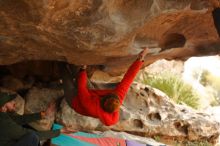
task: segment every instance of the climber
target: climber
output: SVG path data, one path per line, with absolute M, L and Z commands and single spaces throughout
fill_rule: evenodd
M 0 145 L 3 146 L 38 146 L 41 139 L 42 140 L 46 140 L 57 136 L 61 133 L 69 133 L 74 131 L 67 127 L 65 127 L 60 130 L 36 131 L 36 130 L 25 127 L 24 126 L 29 123 L 46 117 L 47 116 L 55 110 L 55 104 L 50 104 L 46 110 L 39 113 L 30 114 L 26 115 L 19 115 L 15 113 L 15 100 L 16 94 L 11 94 L 4 92 L 0 92 L 0 131 L 1 129 L 0 136 Z
M 85 64 L 80 70 L 78 75 L 77 84 L 77 92 L 76 96 L 72 96 L 72 105 L 71 105 L 74 110 L 80 114 L 96 118 L 99 118 L 102 123 L 108 126 L 112 125 L 117 123 L 119 119 L 119 109 L 125 98 L 125 96 L 128 90 L 136 75 L 140 69 L 144 61 L 144 56 L 148 53 L 148 49 L 146 48 L 140 53 L 138 58 L 130 67 L 121 82 L 117 85 L 115 89 L 103 90 L 93 90 L 87 88 L 87 79 L 86 68 Z M 64 81 L 64 85 L 65 83 L 67 81 Z M 64 91 L 65 93 L 65 88 Z

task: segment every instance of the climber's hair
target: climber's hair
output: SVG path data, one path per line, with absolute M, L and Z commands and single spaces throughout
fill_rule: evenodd
M 101 97 L 101 103 L 100 103 L 103 110 L 109 113 L 112 113 L 118 110 L 119 110 L 120 106 L 120 102 L 119 98 L 116 94 L 110 93 L 112 94 L 108 94 Z

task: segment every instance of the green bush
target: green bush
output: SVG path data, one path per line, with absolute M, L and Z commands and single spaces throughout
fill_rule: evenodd
M 141 82 L 150 86 L 158 89 L 162 91 L 166 94 L 174 101 L 178 104 L 180 104 L 184 103 L 189 106 L 196 109 L 199 105 L 198 103 L 198 99 L 199 99 L 196 93 L 191 86 L 185 83 L 181 80 L 181 78 L 176 75 L 172 75 L 167 73 L 155 75 L 150 75 L 146 73 L 143 73 L 142 76 L 143 78 Z
M 214 99 L 211 102 L 211 106 L 219 106 L 220 104 L 220 100 L 219 96 L 220 92 L 220 79 L 219 75 L 216 75 L 207 70 L 203 70 L 201 73 L 200 80 L 200 82 L 206 89 L 211 88 L 212 90 L 212 92 L 208 92 L 210 97 L 214 97 L 210 99 Z
M 202 142 L 187 142 L 183 145 L 188 146 L 212 146 L 212 144 L 208 143 L 210 142 L 204 141 Z
M 176 141 L 177 142 L 173 145 L 178 146 L 212 146 L 212 144 L 206 141 L 193 141 L 195 142 L 189 141 L 184 141 L 180 142 Z

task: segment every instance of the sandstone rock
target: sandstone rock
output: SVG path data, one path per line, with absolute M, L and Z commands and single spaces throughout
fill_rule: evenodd
M 24 113 L 25 100 L 20 96 L 18 94 L 16 98 L 15 97 L 16 109 L 16 113 L 20 114 L 21 115 L 25 114 Z
M 220 44 L 216 30 L 214 27 L 212 16 L 210 11 L 213 7 L 209 0 L 182 0 L 178 1 L 174 0 L 139 0 L 138 2 L 135 0 L 114 0 L 110 1 L 100 0 L 72 1 L 68 1 L 50 0 L 46 1 L 42 0 L 34 1 L 22 0 L 18 1 L 10 0 L 0 2 L 0 15 L 1 19 L 0 24 L 0 44 L 2 48 L 0 54 L 1 55 L 0 62 L 1 65 L 11 64 L 28 60 L 52 60 L 63 61 L 78 65 L 83 64 L 94 65 L 98 64 L 107 66 L 105 72 L 116 74 L 123 73 L 135 58 L 136 54 L 141 51 L 141 48 L 147 46 L 151 48 L 151 54 L 147 56 L 145 66 L 159 59 L 184 59 L 191 56 L 218 54 Z
M 70 1 L 62 0 L 40 0 L 36 1 L 24 0 L 6 0 L 0 2 L 0 44 L 1 48 L 0 55 L 0 65 L 7 65 L 16 63 L 29 60 L 43 60 L 62 61 L 77 65 L 85 64 L 90 65 L 103 65 L 102 71 L 114 76 L 124 73 L 128 66 L 136 59 L 136 55 L 146 46 L 150 47 L 151 54 L 146 56 L 145 67 L 159 59 L 179 59 L 184 60 L 189 57 L 219 54 L 220 41 L 213 24 L 212 16 L 210 11 L 213 7 L 208 0 L 138 0 L 110 0 L 112 1 L 100 0 Z M 193 110 L 186 107 L 176 105 L 169 101 L 165 95 L 161 95 L 157 91 L 142 87 L 140 91 L 134 85 L 121 109 L 121 117 L 120 121 L 117 125 L 110 127 L 103 127 L 101 123 L 96 119 L 85 117 L 78 115 L 68 108 L 64 101 L 62 103 L 62 109 L 57 119 L 66 124 L 71 124 L 80 129 L 88 129 L 93 130 L 97 129 L 104 130 L 109 129 L 127 131 L 141 135 L 154 135 L 159 133 L 162 135 L 176 138 L 181 137 L 193 140 L 206 139 L 213 142 L 219 134 L 219 127 L 218 123 L 211 121 L 207 115 L 202 115 Z M 41 89 L 33 88 L 27 96 L 27 102 L 25 109 L 29 112 L 37 112 L 46 108 L 47 103 L 52 99 L 61 96 L 61 91 L 55 91 L 51 89 Z M 20 65 L 19 69 L 23 67 L 27 70 L 35 75 L 41 75 L 43 81 L 50 81 L 50 75 L 44 75 L 53 71 L 50 64 L 45 64 L 43 71 L 38 68 L 38 63 L 37 61 L 26 66 Z M 52 117 L 49 121 L 45 122 L 44 129 L 49 129 L 53 120 Z M 25 77 L 26 73 L 20 73 L 15 69 L 14 73 L 21 77 Z M 21 87 L 20 83 L 16 83 Z M 27 66 L 34 66 L 30 68 Z
M 1 81 L 2 87 L 9 89 L 13 91 L 15 91 L 27 89 L 31 88 L 32 84 L 33 83 L 29 83 L 22 81 L 22 80 L 12 76 L 6 76 L 2 78 Z
M 219 116 L 220 110 L 220 106 L 216 106 L 212 107 L 208 107 L 207 109 L 202 110 L 202 112 L 205 112 L 207 114 L 212 115 L 213 118 L 220 123 L 220 114 Z
M 25 112 L 26 114 L 31 113 L 35 113 L 40 112 L 46 110 L 47 107 L 50 102 L 59 98 L 63 96 L 63 91 L 58 89 L 54 89 L 42 88 L 33 87 L 28 93 L 26 97 Z M 40 120 L 36 122 L 32 122 L 30 125 L 39 130 L 49 130 L 51 127 L 54 121 L 55 113 L 53 113 L 52 112 L 51 117 L 48 117 L 45 119 Z
M 77 129 L 84 130 L 99 130 L 103 131 L 108 130 L 125 131 L 136 135 L 145 136 L 153 136 L 159 134 L 162 136 L 171 138 L 175 139 L 202 140 L 206 140 L 210 142 L 215 143 L 218 138 L 220 131 L 219 132 L 220 124 L 214 120 L 211 120 L 210 115 L 198 112 L 190 108 L 183 105 L 177 105 L 170 101 L 168 97 L 164 94 L 157 90 L 141 84 L 134 84 L 131 88 L 124 103 L 122 107 L 121 106 L 120 121 L 116 125 L 108 127 L 103 125 L 96 119 L 79 115 L 69 108 L 67 104 L 63 105 L 58 117 L 59 121 L 65 124 L 70 124 Z
M 100 83 L 98 82 L 103 83 L 108 83 L 117 82 L 122 78 L 119 76 L 115 76 L 117 77 L 111 76 L 108 74 L 102 71 L 98 70 L 99 71 L 95 71 L 92 76 L 91 79 L 91 81 L 93 81 L 97 83 Z
M 159 60 L 150 65 L 144 69 L 144 72 L 152 74 L 156 74 L 166 72 L 170 71 L 168 72 L 174 74 L 175 74 L 180 76 L 182 73 L 184 69 L 184 62 L 182 61 L 170 60 L 170 61 L 163 59 L 161 60 Z
M 70 107 L 67 103 L 65 99 L 61 102 L 60 108 L 62 109 L 58 112 L 56 119 L 59 122 L 65 124 L 63 125 L 68 125 L 72 127 L 73 129 L 87 131 L 92 131 L 96 129 L 98 127 L 102 125 L 100 121 L 97 119 L 90 117 L 83 116 L 77 113 L 71 108 Z

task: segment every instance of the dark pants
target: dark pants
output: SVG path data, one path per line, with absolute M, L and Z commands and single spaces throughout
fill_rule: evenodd
M 70 73 L 65 66 L 64 64 L 61 69 L 62 69 L 62 76 L 63 84 L 64 96 L 67 102 L 70 106 L 71 107 L 72 102 L 72 98 L 77 95 L 77 87 L 76 78 L 75 80 L 76 74 L 75 76 Z
M 75 66 L 71 66 L 66 64 L 61 64 L 62 73 L 63 87 L 64 92 L 64 96 L 68 104 L 71 106 L 72 102 L 72 100 L 76 95 L 77 97 L 77 77 L 80 70 L 79 71 L 79 67 Z M 89 79 L 87 82 L 88 86 L 90 89 L 94 89 L 94 87 L 92 83 L 91 83 Z
M 215 9 L 214 10 L 212 13 L 213 18 L 214 22 L 214 24 L 219 35 L 220 38 L 220 8 L 217 8 Z
M 29 133 L 23 136 L 18 142 L 13 145 L 14 146 L 39 146 L 39 137 L 34 133 L 36 132 L 33 132 Z

